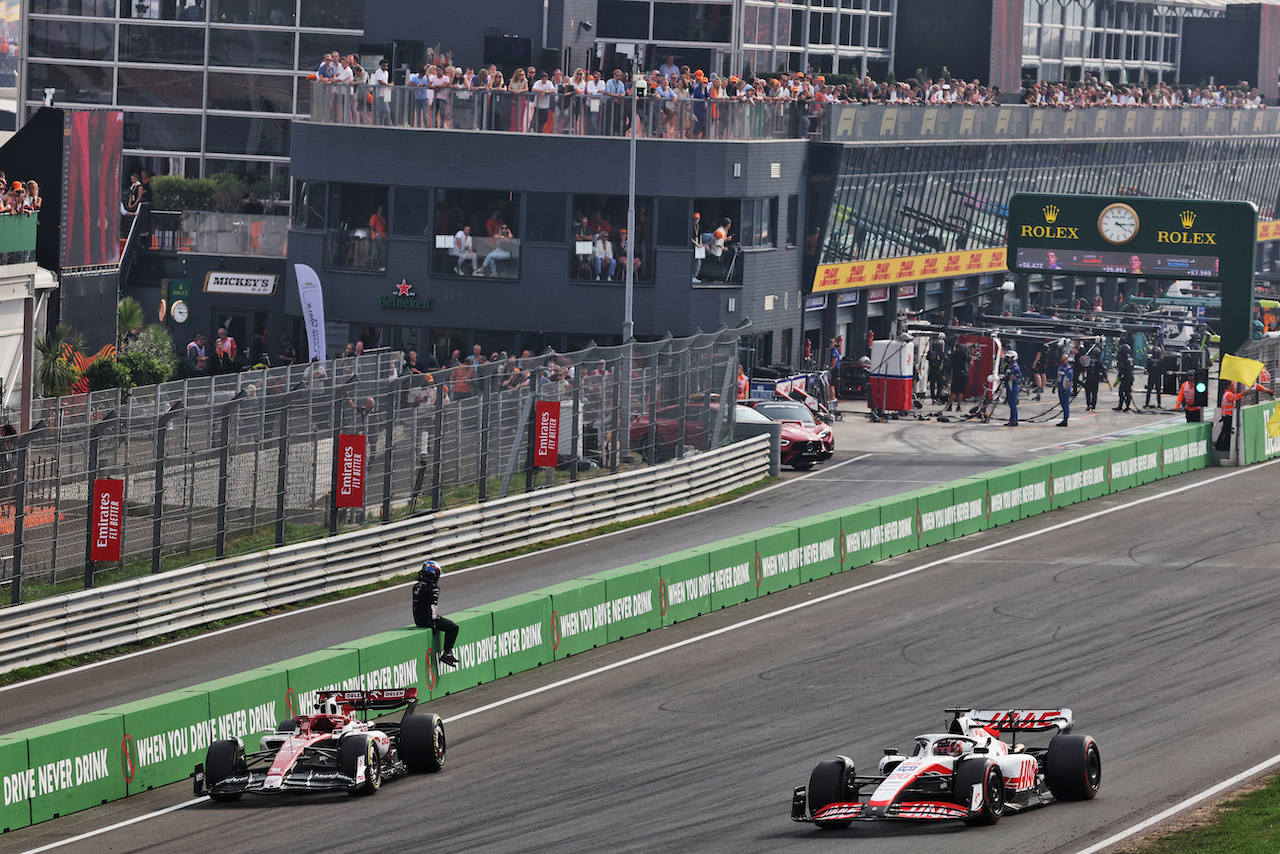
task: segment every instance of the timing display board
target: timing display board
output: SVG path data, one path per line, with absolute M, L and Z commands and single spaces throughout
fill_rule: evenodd
M 1007 260 L 1011 272 L 1040 272 L 1124 278 L 1217 280 L 1222 283 L 1221 343 L 1223 352 L 1232 352 L 1250 338 L 1253 307 L 1253 277 L 1257 232 L 1257 209 L 1252 203 L 1122 197 L 1016 194 L 1009 201 Z

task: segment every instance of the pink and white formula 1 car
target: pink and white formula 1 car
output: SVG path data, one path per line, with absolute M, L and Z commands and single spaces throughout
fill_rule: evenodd
M 898 820 L 961 820 L 970 825 L 994 825 L 1008 811 L 1016 811 L 1058 800 L 1086 800 L 1096 797 L 1102 776 L 1099 748 L 1091 736 L 1071 734 L 1073 719 L 1071 709 L 1033 710 L 980 710 L 956 708 L 944 710 L 954 716 L 946 732 L 919 734 L 910 757 L 890 748 L 880 759 L 877 775 L 858 776 L 853 761 L 844 755 L 817 764 L 806 786 L 796 787 L 792 798 L 792 819 L 828 829 L 849 827 L 853 821 Z M 1029 747 L 1017 742 L 1021 735 L 1056 731 L 1046 747 Z M 1007 732 L 1011 736 L 1008 743 L 1000 737 Z
M 244 793 L 271 794 L 322 791 L 345 791 L 353 795 L 374 795 L 383 782 L 408 773 L 439 771 L 444 765 L 446 745 L 442 719 L 433 713 L 416 714 L 417 689 L 399 690 L 323 691 L 318 694 L 317 713 L 281 721 L 276 732 L 262 736 L 259 751 L 246 754 L 242 739 L 219 740 L 209 746 L 204 764 L 196 766 L 193 776 L 196 795 L 208 794 L 215 801 L 237 801 Z M 405 707 L 401 721 L 368 720 L 369 710 L 389 711 Z M 363 712 L 362 718 L 355 717 L 355 711 Z

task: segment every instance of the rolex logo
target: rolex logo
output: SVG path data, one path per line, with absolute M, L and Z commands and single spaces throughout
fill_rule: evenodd
M 1196 218 L 1195 212 L 1188 210 L 1184 210 L 1180 215 L 1180 220 L 1183 227 L 1189 230 L 1193 225 Z
M 1059 208 L 1054 205 L 1046 205 L 1043 209 L 1044 216 L 1047 223 L 1052 224 L 1055 222 L 1060 212 Z

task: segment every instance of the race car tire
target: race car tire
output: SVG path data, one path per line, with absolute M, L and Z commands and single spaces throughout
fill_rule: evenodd
M 674 451 L 662 438 L 658 437 L 651 443 L 647 440 L 640 446 L 639 451 L 645 462 L 652 465 L 666 462 L 674 459 L 675 455 Z
M 341 773 L 354 779 L 357 777 L 359 762 L 363 758 L 365 767 L 365 779 L 348 792 L 354 796 L 368 796 L 376 793 L 381 786 L 382 778 L 382 769 L 374 740 L 365 735 L 350 735 L 340 742 L 338 752 L 338 768 Z
M 1099 749 L 1092 737 L 1085 735 L 1057 735 L 1050 741 L 1044 760 L 1045 780 L 1055 798 L 1059 800 L 1087 800 L 1095 797 L 1100 787 L 1101 777 L 1101 762 Z
M 961 805 L 968 808 L 972 802 L 972 786 L 982 786 L 983 794 L 983 803 L 979 809 L 963 821 L 968 826 L 987 826 L 996 824 L 1004 813 L 1004 780 L 997 764 L 990 760 L 974 758 L 963 761 L 957 765 L 953 774 L 953 789 Z
M 220 740 L 212 743 L 207 750 L 204 768 L 206 786 L 212 790 L 215 785 L 230 777 L 245 773 L 246 765 L 243 750 L 237 740 Z M 216 792 L 210 791 L 211 800 L 219 802 L 232 802 L 240 800 L 243 792 Z
M 401 723 L 399 742 L 399 754 L 409 771 L 413 773 L 430 772 L 438 772 L 444 767 L 446 755 L 446 739 L 442 720 L 439 715 L 427 713 L 405 715 Z
M 821 761 L 814 769 L 810 776 L 807 792 L 811 816 L 824 807 L 833 803 L 850 801 L 846 783 L 853 770 L 852 765 L 845 757 Z M 822 829 L 838 829 L 847 828 L 852 824 L 852 820 L 836 820 L 832 821 L 815 821 L 816 826 Z

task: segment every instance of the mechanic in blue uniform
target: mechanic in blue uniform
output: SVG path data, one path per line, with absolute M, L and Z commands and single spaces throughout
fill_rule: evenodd
M 1063 352 L 1060 357 L 1060 365 L 1058 371 L 1056 383 L 1059 400 L 1063 412 L 1062 419 L 1057 426 L 1062 427 L 1068 426 L 1070 402 L 1074 383 L 1074 374 L 1071 364 L 1071 357 L 1067 352 Z
M 440 663 L 456 668 L 458 662 L 452 651 L 459 632 L 458 624 L 439 615 L 439 581 L 443 571 L 438 563 L 430 559 L 423 564 L 412 592 L 413 612 L 416 626 L 444 632 L 444 649 L 438 656 Z
M 1018 427 L 1018 399 L 1020 391 L 1021 371 L 1016 350 L 1010 349 L 1005 354 L 1005 365 L 1004 382 L 1006 389 L 1006 396 L 1010 411 L 1010 418 L 1003 426 Z

